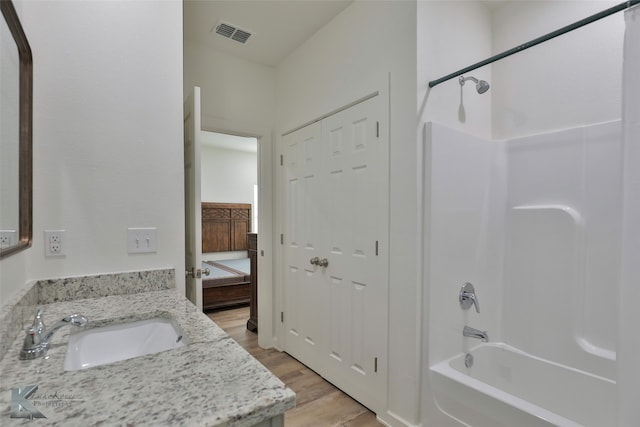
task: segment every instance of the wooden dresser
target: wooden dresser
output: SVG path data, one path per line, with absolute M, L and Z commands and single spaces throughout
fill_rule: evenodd
M 257 241 L 258 237 L 257 233 L 248 233 L 248 256 L 250 260 L 251 269 L 250 276 L 250 317 L 247 323 L 247 329 L 253 332 L 257 333 L 258 329 L 258 273 L 257 275 L 258 267 L 258 248 Z

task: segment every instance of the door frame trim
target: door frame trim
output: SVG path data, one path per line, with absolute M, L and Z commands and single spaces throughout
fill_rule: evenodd
M 342 106 L 311 121 L 307 122 L 288 131 L 284 132 L 281 136 L 282 137 L 286 136 L 303 128 L 320 121 L 324 120 L 324 119 L 339 113 L 352 107 L 358 104 L 362 103 L 379 95 L 380 93 L 378 90 L 365 96 L 347 104 Z
M 275 317 L 274 312 L 273 265 L 275 257 L 273 232 L 275 228 L 274 217 L 274 190 L 273 168 L 274 148 L 271 128 L 264 126 L 202 114 L 201 123 L 201 129 L 205 131 L 230 134 L 245 137 L 252 137 L 258 139 L 258 228 L 259 232 L 258 247 L 258 322 L 259 326 L 258 343 L 261 348 L 270 348 L 274 346 L 274 327 Z
M 285 232 L 286 226 L 284 220 L 285 216 L 283 210 L 286 187 L 284 168 L 280 166 L 280 156 L 284 155 L 283 144 L 284 137 L 289 134 L 370 99 L 379 96 L 380 121 L 379 133 L 380 137 L 385 139 L 385 150 L 386 160 L 382 159 L 387 175 L 387 180 L 383 189 L 386 193 L 387 204 L 386 209 L 387 234 L 384 238 L 386 243 L 379 254 L 383 263 L 387 263 L 384 269 L 384 275 L 387 282 L 387 299 L 385 304 L 387 319 L 387 325 L 385 341 L 387 351 L 383 362 L 386 366 L 384 370 L 386 376 L 383 395 L 371 409 L 378 414 L 382 414 L 387 411 L 389 363 L 390 351 L 390 293 L 391 289 L 390 272 L 390 253 L 389 248 L 391 227 L 390 202 L 390 185 L 391 169 L 390 160 L 392 139 L 391 122 L 391 72 L 385 72 L 380 74 L 374 82 L 375 86 L 366 91 L 364 95 L 315 119 L 311 120 L 282 133 L 278 132 L 276 144 L 274 144 L 274 159 L 278 159 L 278 165 L 274 164 L 276 170 L 274 174 L 276 192 L 275 196 L 274 219 L 277 223 L 275 236 Z M 274 266 L 274 307 L 275 313 L 284 312 L 284 245 L 277 244 L 275 248 L 276 262 Z M 278 314 L 278 319 L 274 319 L 274 346 L 282 352 L 284 349 L 284 336 L 285 332 L 284 323 L 279 321 L 280 317 Z

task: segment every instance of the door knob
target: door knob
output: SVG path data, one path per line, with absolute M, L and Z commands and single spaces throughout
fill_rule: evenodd
M 196 279 L 200 279 L 201 277 L 202 272 L 201 269 L 195 269 L 195 267 L 190 268 L 192 269 L 187 269 L 185 273 L 185 277 L 187 278 L 192 277 Z
M 320 259 L 317 257 L 313 257 L 315 258 L 310 259 L 310 263 L 313 265 L 320 265 L 319 262 L 320 264 Z
M 330 264 L 329 263 L 327 258 L 323 258 L 325 259 L 320 260 L 317 265 L 321 266 L 322 267 L 326 267 Z

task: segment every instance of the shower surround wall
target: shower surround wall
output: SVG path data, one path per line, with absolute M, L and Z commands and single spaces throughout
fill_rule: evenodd
M 640 407 L 636 398 L 640 393 L 640 370 L 637 363 L 640 346 L 637 333 L 637 303 L 640 299 L 640 288 L 637 283 L 640 272 L 638 257 L 640 249 L 640 170 L 637 166 L 640 162 L 640 80 L 638 76 L 640 72 L 640 6 L 636 6 L 625 12 L 625 55 L 623 75 L 624 92 L 623 105 L 624 160 L 622 274 L 620 298 L 618 358 L 618 411 L 619 417 L 618 422 L 620 426 L 634 426 L 640 418 Z
M 432 123 L 425 127 L 426 152 L 425 165 L 426 170 L 425 185 L 428 192 L 425 225 L 429 256 L 425 259 L 425 269 L 428 273 L 430 306 L 424 308 L 429 316 L 429 364 L 436 363 L 464 350 L 463 327 L 467 325 L 488 332 L 492 341 L 499 338 L 498 330 L 502 303 L 502 279 L 505 203 L 506 196 L 504 151 L 502 142 L 491 142 Z M 473 282 L 480 307 L 479 315 L 472 309 L 465 311 L 459 307 L 458 294 L 464 282 Z
M 529 353 L 615 380 L 615 361 L 621 231 L 621 194 L 622 142 L 620 121 L 607 123 L 511 140 L 507 144 L 507 232 L 502 331 L 502 340 Z
M 536 357 L 615 381 L 616 375 L 615 361 L 621 231 L 621 123 L 617 121 L 504 141 L 488 141 L 434 124 L 428 124 L 425 129 L 427 182 L 430 186 L 426 201 L 432 208 L 425 222 L 429 238 L 430 320 L 429 362 L 431 366 L 476 346 L 479 341 L 461 336 L 464 325 L 487 331 L 491 342 L 504 343 Z M 458 303 L 459 287 L 466 281 L 474 283 L 482 312 L 461 310 Z M 433 384 L 437 402 L 439 390 Z

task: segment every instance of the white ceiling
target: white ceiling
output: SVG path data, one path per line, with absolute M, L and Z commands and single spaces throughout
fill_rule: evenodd
M 221 50 L 251 61 L 273 67 L 348 6 L 353 0 L 194 0 L 184 0 L 183 4 L 184 36 L 185 40 L 205 45 L 217 50 Z M 253 33 L 245 45 L 219 35 L 215 33 L 215 27 L 220 20 Z

